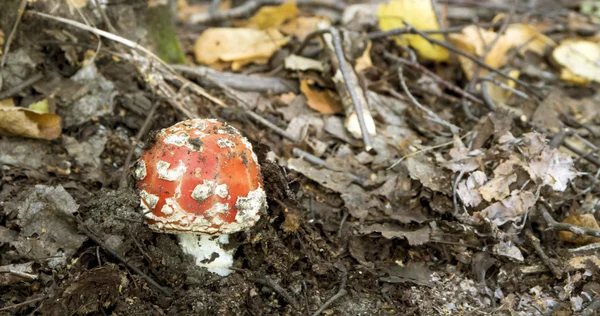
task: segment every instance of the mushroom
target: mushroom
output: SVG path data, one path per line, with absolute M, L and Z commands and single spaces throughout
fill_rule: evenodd
M 144 216 L 150 228 L 157 232 L 177 234 L 183 252 L 193 256 L 197 265 L 206 268 L 211 272 L 224 276 L 231 274 L 234 249 L 225 250 L 222 246 L 228 243 L 229 234 L 241 231 L 251 227 L 257 222 L 267 206 L 261 173 L 257 158 L 252 149 L 252 145 L 232 126 L 213 119 L 192 119 L 180 122 L 157 133 L 155 140 L 144 152 L 133 168 L 132 173 L 137 182 Z

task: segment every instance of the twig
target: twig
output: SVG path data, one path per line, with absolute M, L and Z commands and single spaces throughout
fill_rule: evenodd
M 271 288 L 286 300 L 293 308 L 297 310 L 299 306 L 297 302 L 284 288 L 274 281 L 267 276 L 263 277 L 265 278 L 260 279 L 256 279 L 255 282 L 269 287 Z
M 537 205 L 548 225 L 548 228 L 552 230 L 567 231 L 572 232 L 575 236 L 586 235 L 592 236 L 600 238 L 600 230 L 574 225 L 566 223 L 559 223 L 550 215 L 548 211 L 551 207 L 546 201 L 540 200 Z
M 38 72 L 27 79 L 18 84 L 13 87 L 1 92 L 0 93 L 0 100 L 2 100 L 13 96 L 20 92 L 22 90 L 42 79 L 44 76 L 42 73 Z
M 431 150 L 443 147 L 454 144 L 454 140 L 448 142 L 429 147 L 422 149 L 412 153 L 406 155 L 397 160 L 392 166 L 388 167 L 387 170 L 389 170 L 396 166 L 399 163 L 405 159 L 417 155 L 421 153 L 427 152 Z M 460 139 L 465 139 L 463 138 L 467 137 L 473 133 L 473 131 L 471 131 L 460 137 Z
M 291 81 L 278 78 L 274 78 L 258 76 L 253 76 L 235 73 L 219 72 L 207 67 L 199 66 L 177 65 L 169 65 L 176 71 L 198 77 L 201 83 L 210 86 L 215 86 L 214 81 L 220 82 L 234 89 L 242 91 L 264 92 L 276 94 L 281 94 L 291 92 L 298 93 L 298 85 Z M 210 80 L 206 78 L 210 76 Z
M 6 41 L 6 43 L 4 51 L 0 65 L 0 68 L 4 68 L 10 48 L 18 27 L 21 21 L 26 8 L 27 2 L 29 1 L 25 0 L 21 0 L 17 13 L 17 17 L 10 34 Z
M 431 43 L 440 46 L 467 58 L 482 67 L 487 70 L 495 73 L 506 79 L 511 80 L 517 83 L 533 93 L 537 96 L 541 97 L 540 93 L 533 88 L 527 83 L 519 79 L 510 76 L 487 64 L 482 60 L 464 51 L 446 43 L 432 38 L 426 34 L 404 21 L 403 23 L 409 27 L 413 28 L 415 33 L 419 35 Z
M 225 11 L 219 11 L 200 13 L 192 15 L 188 20 L 189 23 L 194 24 L 208 24 L 215 23 L 227 20 L 231 20 L 244 18 L 250 16 L 263 6 L 272 5 L 278 5 L 284 3 L 286 0 L 254 0 L 252 1 L 248 1 L 241 5 Z M 340 11 L 344 10 L 345 5 L 333 0 L 329 1 L 319 0 L 297 0 L 296 3 L 300 6 L 304 5 L 309 6 L 322 6 L 331 8 Z
M 300 141 L 282 129 L 266 119 L 254 112 L 249 110 L 245 110 L 244 113 L 257 122 L 271 129 L 278 134 L 283 137 L 295 143 L 299 143 Z M 225 84 L 216 79 L 209 76 L 205 78 L 216 86 L 223 90 L 223 92 L 231 98 L 236 100 L 246 108 L 250 108 L 250 106 L 244 99 L 240 97 L 236 91 Z
M 157 282 L 138 268 L 129 262 L 129 260 L 120 255 L 120 254 L 108 246 L 88 228 L 84 222 L 80 218 L 76 217 L 75 218 L 78 223 L 78 229 L 91 239 L 97 244 L 106 252 L 118 260 L 130 269 L 147 281 L 148 283 L 156 288 L 166 295 L 170 296 L 173 294 L 173 290 L 169 288 L 164 287 Z
M 49 295 L 45 295 L 37 298 L 33 299 L 32 299 L 19 303 L 7 306 L 0 308 L 0 311 L 4 311 L 16 308 L 32 303 L 37 302 L 41 300 L 45 299 L 49 297 Z
M 430 0 L 431 5 L 440 29 L 445 29 L 445 24 L 444 24 L 440 15 L 437 9 L 437 7 L 436 0 Z M 452 61 L 454 64 L 458 64 L 458 60 L 455 53 L 451 52 L 450 51 L 450 56 Z M 442 34 L 446 42 L 450 43 L 450 40 L 449 36 L 447 32 L 443 32 Z
M 350 110 L 346 109 L 346 116 L 350 118 L 355 114 L 359 124 L 365 150 L 370 153 L 374 153 L 374 149 L 372 145 L 370 132 L 371 134 L 375 126 L 367 126 L 365 115 L 368 115 L 370 124 L 374 124 L 373 120 L 370 114 L 366 98 L 362 89 L 359 84 L 357 76 L 351 66 L 345 58 L 340 33 L 338 29 L 332 27 L 328 28 L 331 38 L 329 39 L 323 34 L 325 41 L 332 44 L 337 63 L 337 67 L 341 73 L 344 85 L 337 85 L 339 93 L 343 103 L 347 104 L 344 97 L 346 90 L 351 100 L 353 106 Z M 361 92 L 359 94 L 357 90 Z
M 598 243 L 594 243 L 580 247 L 567 250 L 571 253 L 578 253 L 585 252 L 598 251 L 600 248 L 600 242 Z
M 557 268 L 542 248 L 539 239 L 532 233 L 531 229 L 526 229 L 525 233 L 528 241 L 531 244 L 542 261 L 550 270 L 557 279 L 561 279 L 563 274 L 561 270 Z
M 366 40 L 372 40 L 384 37 L 400 35 L 407 34 L 417 34 L 413 28 L 409 27 L 403 27 L 401 28 L 395 28 L 390 30 L 384 31 L 371 32 L 366 34 Z M 464 25 L 437 30 L 422 30 L 422 32 L 429 35 L 438 34 L 448 34 L 461 32 L 465 28 L 470 26 L 473 24 Z M 501 24 L 498 22 L 493 23 L 482 24 L 481 27 L 494 27 Z
M 405 79 L 403 73 L 403 68 L 401 65 L 398 69 L 398 73 L 400 80 L 401 86 L 404 91 L 414 105 L 427 114 L 426 118 L 433 122 L 449 128 L 454 135 L 460 130 L 457 126 L 446 121 L 440 118 L 437 114 L 425 107 L 421 104 L 416 99 L 410 92 L 406 84 Z
M 301 158 L 313 164 L 324 167 L 330 170 L 340 172 L 337 170 L 326 161 L 296 147 L 292 149 L 292 154 L 297 157 Z M 345 175 L 352 179 L 352 181 L 359 185 L 364 186 L 366 180 L 354 174 L 348 172 L 342 171 Z
M 347 273 L 345 270 L 343 273 L 342 279 L 343 278 L 339 288 L 338 292 L 318 308 L 312 315 L 313 316 L 317 316 L 321 314 L 322 312 L 336 301 L 347 294 L 346 286 L 347 280 Z
M 474 96 L 466 91 L 442 78 L 422 65 L 418 63 L 410 61 L 404 58 L 398 57 L 384 50 L 384 57 L 402 63 L 422 72 L 439 83 L 447 88 L 473 102 L 484 105 L 484 103 L 482 100 Z
M 146 132 L 150 125 L 153 117 L 156 110 L 161 103 L 156 100 L 147 115 L 143 123 L 135 137 L 132 143 L 132 146 L 129 152 L 123 165 L 123 169 L 120 180 L 119 185 L 120 188 L 124 188 L 127 187 L 127 177 L 129 169 L 129 166 L 133 157 L 134 152 L 137 144 L 141 139 Z
M 592 300 L 592 302 L 581 312 L 580 316 L 590 316 L 597 315 L 596 313 L 599 309 L 600 311 L 600 298 L 598 297 L 597 297 Z

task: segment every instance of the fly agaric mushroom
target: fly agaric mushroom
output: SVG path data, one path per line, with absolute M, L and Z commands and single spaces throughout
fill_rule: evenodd
M 259 165 L 250 143 L 233 126 L 211 119 L 191 119 L 176 124 L 159 132 L 154 143 L 146 149 L 133 168 L 133 176 L 136 178 L 145 218 L 150 228 L 158 232 L 177 234 L 182 250 L 195 258 L 196 264 L 222 276 L 228 275 L 233 261 L 233 249 L 226 250 L 221 246 L 228 243 L 228 234 L 241 231 L 254 225 L 266 208 L 266 199 Z

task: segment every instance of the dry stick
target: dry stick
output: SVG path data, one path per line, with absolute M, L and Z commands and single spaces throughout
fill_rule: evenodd
M 546 220 L 549 229 L 554 230 L 564 231 L 568 231 L 572 232 L 575 236 L 586 235 L 592 236 L 600 238 L 600 230 L 584 227 L 579 226 L 566 223 L 559 223 L 550 215 L 548 210 L 553 208 L 545 201 L 541 200 L 538 203 L 538 208 L 542 213 L 543 218 Z
M 244 18 L 250 16 L 263 6 L 272 5 L 278 5 L 283 4 L 287 0 L 256 0 L 252 1 L 248 1 L 241 5 L 228 10 L 194 14 L 188 20 L 189 23 L 194 24 L 205 24 Z M 297 0 L 296 3 L 301 6 L 303 5 L 310 6 L 319 6 L 328 7 L 340 11 L 344 10 L 345 5 L 341 4 L 334 0 L 330 1 L 316 0 Z
M 384 37 L 400 35 L 407 34 L 417 34 L 413 27 L 403 27 L 401 28 L 395 28 L 390 30 L 373 32 L 366 34 L 366 40 L 372 40 Z M 473 24 L 467 24 L 469 25 L 464 25 L 437 30 L 422 30 L 422 32 L 429 35 L 436 34 L 448 34 L 461 32 L 465 28 L 470 26 Z M 500 24 L 497 22 L 482 24 L 481 27 L 494 27 Z
M 32 303 L 37 302 L 41 300 L 45 299 L 49 297 L 48 295 L 45 295 L 34 299 L 32 299 L 19 303 L 7 306 L 0 308 L 0 311 L 4 311 L 16 308 Z
M 312 315 L 313 316 L 317 316 L 321 314 L 324 310 L 334 303 L 334 302 L 347 294 L 346 286 L 347 282 L 347 272 L 343 272 L 343 278 L 338 292 L 318 308 Z
M 436 0 L 430 0 L 431 5 L 437 21 L 439 26 L 442 30 L 445 29 L 445 24 L 444 24 L 440 15 L 437 9 L 437 7 Z M 456 54 L 452 52 L 450 52 L 450 56 L 452 61 L 454 64 L 458 64 L 458 60 Z M 442 34 L 446 42 L 450 43 L 450 39 L 448 34 L 447 32 L 443 32 Z
M 293 308 L 297 310 L 299 306 L 296 300 L 281 286 L 277 283 L 268 277 L 266 276 L 264 277 L 265 278 L 253 280 L 257 283 L 267 286 L 271 288 L 286 300 Z
M 374 149 L 372 145 L 371 139 L 365 118 L 365 111 L 368 111 L 369 109 L 366 103 L 366 98 L 362 89 L 359 85 L 358 79 L 356 74 L 348 62 L 345 58 L 340 34 L 339 30 L 335 28 L 328 28 L 333 46 L 335 55 L 337 60 L 338 67 L 342 75 L 343 81 L 354 107 L 354 111 L 358 120 L 365 149 L 368 153 L 374 153 Z M 338 91 L 343 103 L 344 101 L 344 91 L 338 87 Z M 360 89 L 361 95 L 356 92 Z M 349 118 L 351 114 L 347 114 Z
M 0 68 L 4 68 L 10 48 L 11 45 L 18 27 L 21 21 L 26 8 L 27 2 L 27 0 L 21 0 L 21 2 L 19 8 L 17 12 L 17 18 L 14 24 L 10 34 L 6 42 L 4 53 L 0 64 Z
M 0 92 L 0 100 L 7 99 L 5 98 L 11 97 L 18 93 L 22 90 L 26 88 L 40 80 L 45 76 L 41 73 L 37 73 L 32 76 L 11 88 L 2 92 Z
M 257 122 L 271 129 L 278 134 L 283 137 L 295 143 L 299 143 L 300 141 L 288 133 L 284 130 L 264 118 L 256 113 L 252 111 L 247 110 L 243 112 Z M 226 95 L 236 100 L 246 108 L 250 108 L 246 101 L 237 94 L 235 90 L 207 75 L 206 79 L 216 86 L 220 88 L 224 91 Z
M 324 167 L 328 169 L 334 171 L 341 172 L 337 170 L 326 161 L 307 152 L 296 147 L 292 149 L 292 154 L 297 157 L 301 158 L 313 164 Z M 347 172 L 342 171 L 345 175 L 352 179 L 352 181 L 359 185 L 363 186 L 365 183 L 364 179 L 354 174 Z
M 155 102 L 148 113 L 145 119 L 143 124 L 138 131 L 133 142 L 132 143 L 132 147 L 127 156 L 124 164 L 123 165 L 123 169 L 120 180 L 119 185 L 120 188 L 124 188 L 127 187 L 127 177 L 129 168 L 129 164 L 130 164 L 137 144 L 141 139 L 146 132 L 150 125 L 153 116 L 156 110 L 160 104 L 160 102 L 156 101 Z
M 593 251 L 595 252 L 599 250 L 600 250 L 600 241 L 599 243 L 595 243 L 579 247 L 578 248 L 568 249 L 568 252 L 573 253 L 589 252 Z
M 128 268 L 132 270 L 144 279 L 151 285 L 155 287 L 166 295 L 170 296 L 173 294 L 173 290 L 169 288 L 164 287 L 131 263 L 117 252 L 111 248 L 106 245 L 103 241 L 92 232 L 80 218 L 76 217 L 75 218 L 78 223 L 78 229 L 91 239 L 97 244 L 106 252 L 124 264 Z
M 562 278 L 563 272 L 554 265 L 551 260 L 542 248 L 540 244 L 540 240 L 532 233 L 531 229 L 526 229 L 525 233 L 528 241 L 531 244 L 542 261 L 551 271 L 556 278 L 558 279 Z
M 291 81 L 273 77 L 264 77 L 225 72 L 219 72 L 207 67 L 200 66 L 178 65 L 169 65 L 176 71 L 197 77 L 200 82 L 206 85 L 214 86 L 213 81 L 220 82 L 234 89 L 242 91 L 264 92 L 276 94 L 281 94 L 289 92 L 293 92 L 297 93 L 298 89 L 297 84 L 295 86 Z M 206 78 L 210 76 L 210 80 Z
M 533 88 L 527 83 L 519 79 L 510 76 L 502 72 L 495 68 L 488 65 L 482 60 L 464 51 L 446 43 L 430 37 L 428 35 L 409 24 L 405 21 L 402 22 L 413 29 L 415 33 L 419 35 L 431 43 L 440 46 L 467 58 L 482 67 L 487 70 L 495 73 L 506 79 L 511 80 L 518 84 L 522 86 L 536 95 L 536 96 L 541 97 L 540 93 Z
M 426 118 L 433 122 L 449 128 L 454 135 L 460 130 L 457 126 L 446 121 L 442 119 L 435 113 L 418 102 L 414 96 L 410 92 L 406 84 L 405 79 L 403 73 L 403 68 L 401 65 L 398 70 L 401 86 L 404 91 L 407 95 L 413 104 L 423 111 L 427 114 Z
M 422 72 L 439 83 L 447 88 L 473 102 L 480 104 L 485 104 L 482 100 L 474 96 L 466 91 L 442 78 L 422 65 L 418 63 L 409 61 L 407 59 L 395 56 L 388 52 L 384 50 L 384 57 L 404 64 L 417 70 Z

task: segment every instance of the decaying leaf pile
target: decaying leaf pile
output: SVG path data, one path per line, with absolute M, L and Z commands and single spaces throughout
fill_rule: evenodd
M 481 315 L 495 313 L 593 315 L 600 309 L 600 196 L 600 89 L 600 5 L 594 1 L 423 1 L 415 0 L 355 1 L 143 1 L 139 2 L 70 0 L 57 2 L 9 1 L 0 6 L 0 315 L 141 315 L 156 314 L 201 315 Z M 177 247 L 175 236 L 151 232 L 144 223 L 129 169 L 158 129 L 193 117 L 215 118 L 232 124 L 252 141 L 261 163 L 270 208 L 256 228 L 230 236 L 236 251 L 234 273 L 223 279 L 200 268 Z

